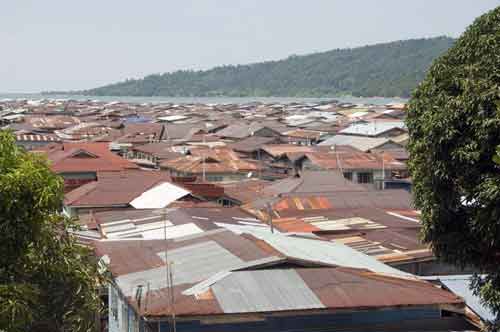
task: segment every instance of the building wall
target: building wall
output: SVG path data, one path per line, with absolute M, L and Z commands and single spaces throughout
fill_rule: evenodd
M 121 296 L 121 294 L 113 287 L 115 286 L 109 285 L 108 308 L 108 332 L 143 332 L 143 327 L 134 311 Z
M 282 315 L 270 315 L 250 318 L 246 321 L 244 318 L 236 320 L 230 318 L 226 321 L 219 319 L 211 323 L 210 319 L 186 321 L 177 320 L 175 329 L 179 332 L 205 332 L 209 331 L 226 332 L 238 332 L 242 331 L 251 332 L 275 332 L 298 331 L 333 331 L 337 330 L 348 331 L 371 331 L 374 324 L 383 326 L 385 325 L 394 327 L 397 323 L 410 320 L 413 321 L 437 319 L 441 319 L 441 314 L 440 309 L 430 307 L 391 309 L 376 309 L 368 311 L 354 311 L 334 314 L 330 313 L 324 314 L 293 314 L 288 316 Z M 161 322 L 159 328 L 157 323 L 151 326 L 154 331 L 166 332 L 170 331 L 169 319 L 165 317 L 165 321 Z

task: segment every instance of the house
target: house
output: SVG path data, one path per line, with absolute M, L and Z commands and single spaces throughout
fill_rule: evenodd
M 405 163 L 395 160 L 391 155 L 384 153 L 367 153 L 356 151 L 344 151 L 332 150 L 327 152 L 321 152 L 317 151 L 308 153 L 300 160 L 301 170 L 340 170 L 343 174 L 345 178 L 356 183 L 369 184 L 393 178 L 393 174 L 399 173 L 407 175 L 407 167 Z
M 127 152 L 132 146 L 145 144 L 160 141 L 164 134 L 164 125 L 157 123 L 127 123 L 121 130 L 119 136 L 112 137 L 112 141 L 114 145 L 119 147 L 123 154 L 126 154 Z
M 295 129 L 284 133 L 283 132 L 284 140 L 290 143 L 302 145 L 315 145 L 321 138 L 325 134 L 319 131 L 299 129 Z
M 71 216 L 76 216 L 92 212 L 109 210 L 118 208 L 122 209 L 134 207 L 139 208 L 133 201 L 151 190 L 160 186 L 161 192 L 157 194 L 158 199 L 163 199 L 167 200 L 178 193 L 183 195 L 178 198 L 199 200 L 199 198 L 194 196 L 182 186 L 178 184 L 174 184 L 171 178 L 167 174 L 160 172 L 132 170 L 117 172 L 103 172 L 98 174 L 98 180 L 89 182 L 71 191 L 66 194 L 63 203 L 63 209 L 66 215 Z
M 261 160 L 259 151 L 264 145 L 273 144 L 277 144 L 281 143 L 280 138 L 276 137 L 269 137 L 251 136 L 230 144 L 227 146 L 246 158 L 257 160 Z
M 164 161 L 160 164 L 160 168 L 167 171 L 172 176 L 177 176 L 181 177 L 188 176 L 195 176 L 200 178 L 209 182 L 218 182 L 239 180 L 257 176 L 257 171 L 260 169 L 258 165 L 241 159 L 237 155 L 234 151 L 225 148 L 204 149 L 190 149 L 190 155 L 183 156 L 175 159 Z
M 223 228 L 170 240 L 108 240 L 95 242 L 95 251 L 103 266 L 107 267 L 113 279 L 109 286 L 108 307 L 109 331 L 168 331 L 174 327 L 178 332 L 217 331 L 317 331 L 330 330 L 357 331 L 366 330 L 395 331 L 466 330 L 471 327 L 464 318 L 465 304 L 461 298 L 447 291 L 384 264 L 373 258 L 340 243 L 290 236 L 270 232 L 268 228 L 241 223 L 237 224 L 216 223 Z
M 64 143 L 49 146 L 41 152 L 46 154 L 52 170 L 63 177 L 65 184 L 65 190 L 68 191 L 86 183 L 97 180 L 97 174 L 107 172 L 119 172 L 131 169 L 138 169 L 137 165 L 111 152 L 108 143 Z
M 174 159 L 184 155 L 180 152 L 169 143 L 165 142 L 158 142 L 156 143 L 150 143 L 131 147 L 126 155 L 127 159 L 143 167 L 152 168 L 159 168 L 159 165 L 162 161 Z
M 259 151 L 260 158 L 266 165 L 267 176 L 265 177 L 271 179 L 275 177 L 293 175 L 298 172 L 298 168 L 296 161 L 301 159 L 305 154 L 314 151 L 314 147 L 290 144 L 265 144 Z

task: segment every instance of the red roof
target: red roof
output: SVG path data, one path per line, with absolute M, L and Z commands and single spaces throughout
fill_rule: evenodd
M 95 172 L 106 171 L 121 171 L 127 169 L 138 169 L 137 165 L 111 152 L 108 147 L 108 143 L 64 143 L 52 149 L 46 150 L 48 159 L 51 161 L 51 169 L 57 173 Z

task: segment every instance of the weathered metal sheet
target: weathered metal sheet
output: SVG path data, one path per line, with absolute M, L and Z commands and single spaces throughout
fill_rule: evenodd
M 220 271 L 228 270 L 243 263 L 242 260 L 222 247 L 214 241 L 207 241 L 200 243 L 168 251 L 168 262 L 172 262 L 173 280 L 173 285 L 195 283 L 205 279 Z M 117 281 L 125 295 L 132 295 L 135 288 L 139 285 L 146 285 L 149 281 L 150 285 L 150 290 L 156 290 L 166 287 L 166 268 L 160 267 L 123 275 L 118 277 Z M 164 253 L 162 252 L 157 255 L 164 260 Z
M 335 242 L 314 240 L 295 237 L 291 237 L 259 228 L 246 226 L 237 226 L 217 223 L 218 226 L 224 227 L 238 234 L 247 233 L 265 241 L 270 245 L 283 254 L 289 257 L 310 261 L 321 262 L 328 264 L 349 267 L 367 269 L 376 272 L 397 275 L 412 276 L 406 273 L 380 262 L 374 258 L 364 254 L 341 243 Z
M 313 309 L 325 308 L 311 289 L 307 286 L 299 275 L 293 270 L 288 269 L 286 270 L 264 270 L 254 271 L 234 272 L 212 286 L 213 293 L 225 313 L 236 313 L 259 312 Z

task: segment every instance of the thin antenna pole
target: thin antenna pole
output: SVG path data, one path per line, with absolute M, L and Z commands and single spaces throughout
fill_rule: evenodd
M 382 170 L 383 174 L 382 185 L 382 190 L 385 190 L 385 163 L 384 156 L 384 152 L 382 149 Z
M 168 252 L 167 231 L 167 211 L 165 207 L 162 212 L 164 212 L 162 214 L 164 221 L 164 240 L 165 248 L 164 246 L 165 264 L 165 274 L 166 282 L 167 294 L 169 294 L 171 289 L 170 284 L 170 278 L 168 258 Z M 170 326 L 170 329 L 172 329 L 172 326 Z
M 262 178 L 262 162 L 261 158 L 260 147 L 257 151 L 258 155 L 259 167 L 259 180 L 263 179 Z
M 274 229 L 272 213 L 273 213 L 272 208 L 270 203 L 267 203 L 267 208 L 269 217 L 269 221 L 271 233 L 274 233 Z
M 170 286 L 171 304 L 171 314 L 172 328 L 173 332 L 176 332 L 176 325 L 175 306 L 174 292 L 173 283 L 173 263 L 171 263 L 171 265 L 169 269 L 170 275 L 170 280 L 171 288 Z
M 206 154 L 202 153 L 202 170 L 203 174 L 202 175 L 204 183 L 206 180 L 206 176 L 205 159 L 205 155 Z M 205 149 L 206 148 L 205 143 L 205 133 L 203 136 L 203 149 Z
M 336 159 L 337 167 L 340 171 L 344 180 L 344 183 L 346 183 L 346 181 L 345 176 L 344 176 L 342 167 L 340 159 L 338 155 L 338 151 L 337 150 L 336 145 L 332 145 L 334 146 L 334 151 Z

